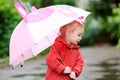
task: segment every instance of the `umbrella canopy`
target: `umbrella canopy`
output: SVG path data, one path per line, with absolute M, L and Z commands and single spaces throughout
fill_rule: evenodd
M 76 20 L 80 22 L 80 23 L 84 23 L 84 22 L 86 18 L 90 13 L 91 12 L 86 11 L 76 7 L 65 5 L 56 5 L 50 6 L 43 8 L 37 9 L 34 7 L 32 8 L 32 12 L 29 13 L 19 2 L 15 2 L 15 6 L 18 12 L 22 17 L 23 19 L 17 26 L 14 30 L 11 37 L 10 42 L 10 65 L 12 65 L 14 67 L 18 65 L 19 64 L 23 64 L 25 60 L 26 60 L 35 56 L 42 51 L 51 45 L 54 41 L 57 36 L 58 36 L 59 32 L 59 28 L 64 25 L 73 21 L 74 20 Z

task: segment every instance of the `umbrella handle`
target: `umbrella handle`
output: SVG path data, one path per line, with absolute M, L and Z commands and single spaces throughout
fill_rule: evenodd
M 66 65 L 62 59 L 57 51 L 53 45 L 50 46 L 54 49 L 55 53 L 56 51 L 56 55 L 57 53 L 63 65 L 66 66 Z M 46 38 L 50 44 L 51 44 L 51 43 L 47 36 L 46 37 Z
M 51 45 L 51 46 L 58 55 L 63 65 L 66 66 L 66 65 L 63 60 L 60 56 L 59 54 L 53 45 Z

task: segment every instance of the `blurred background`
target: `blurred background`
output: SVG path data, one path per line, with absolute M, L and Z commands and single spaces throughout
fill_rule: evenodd
M 86 21 L 85 26 L 85 33 L 82 40 L 79 44 L 82 47 L 88 46 L 99 45 L 104 43 L 108 43 L 109 44 L 114 45 L 118 48 L 120 48 L 120 4 L 120 0 L 23 0 L 24 3 L 26 3 L 29 1 L 31 5 L 33 5 L 39 8 L 51 5 L 58 4 L 66 4 L 74 6 L 78 6 L 79 7 L 87 10 L 91 12 L 91 14 Z M 8 54 L 9 47 L 9 43 L 10 37 L 12 33 L 13 30 L 22 19 L 18 14 L 13 4 L 15 0 L 10 0 L 12 1 L 6 0 L 1 0 L 0 3 L 0 58 L 3 58 L 8 57 L 9 53 Z
M 79 7 L 87 10 L 91 12 L 91 14 L 87 19 L 85 25 L 85 33 L 84 33 L 82 41 L 79 44 L 80 46 L 84 48 L 89 47 L 100 46 L 104 44 L 108 44 L 111 46 L 116 47 L 114 48 L 120 50 L 120 0 L 23 0 L 24 3 L 30 2 L 31 6 L 33 5 L 39 8 L 56 4 L 65 4 Z M 0 3 L 0 66 L 6 64 L 8 65 L 9 63 L 8 56 L 9 58 L 9 43 L 11 35 L 14 29 L 22 19 L 16 10 L 13 4 L 15 3 L 13 2 L 18 0 L 1 0 Z M 48 49 L 43 52 L 44 53 L 43 54 L 48 52 Z M 100 80 L 105 80 L 105 79 L 97 79 Z M 119 79 L 115 79 L 116 80 L 120 80 L 120 76 Z M 120 75 L 120 71 L 118 71 L 119 73 Z M 106 80 L 109 80 L 107 78 Z M 120 62 L 120 57 L 119 60 Z M 103 65 L 105 64 L 100 64 Z M 113 80 L 112 78 L 111 80 Z

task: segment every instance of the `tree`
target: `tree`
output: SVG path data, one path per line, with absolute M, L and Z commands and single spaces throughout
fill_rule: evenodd
M 51 5 L 55 4 L 54 3 L 54 0 L 41 0 L 41 6 L 44 7 Z
M 1 2 L 0 0 L 0 6 L 1 4 L 0 11 L 0 16 L 1 14 L 0 19 L 0 58 L 5 57 L 9 55 L 9 51 L 8 53 L 9 49 L 9 44 L 10 38 L 12 31 L 16 25 L 17 25 L 20 20 L 20 17 L 17 12 L 13 4 L 13 1 L 6 0 L 2 0 Z
M 75 6 L 75 0 L 30 0 L 30 3 L 38 8 L 43 7 L 44 7 L 57 4 L 64 4 L 71 5 Z
M 120 19 L 118 18 L 120 15 L 119 11 L 115 11 L 116 9 L 120 9 L 120 8 L 119 4 L 120 0 L 94 0 L 93 2 L 93 0 L 89 2 L 89 5 L 87 9 L 91 11 L 92 13 L 92 14 L 99 23 L 98 27 L 100 27 L 102 31 L 101 35 L 102 33 L 105 37 L 102 36 L 104 41 L 105 40 L 107 36 L 107 41 L 111 41 L 109 42 L 114 43 L 116 44 L 120 37 Z

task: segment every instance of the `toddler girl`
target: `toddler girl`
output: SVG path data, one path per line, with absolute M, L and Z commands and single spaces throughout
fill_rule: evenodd
M 79 76 L 82 71 L 83 65 L 84 64 L 81 53 L 80 54 L 79 45 L 78 47 L 77 43 L 80 42 L 82 35 L 84 31 L 84 29 L 83 24 L 82 24 L 79 22 L 75 20 L 73 21 L 72 22 L 65 25 L 60 28 L 60 34 L 55 40 L 54 44 L 52 45 L 51 45 L 49 54 L 46 57 L 46 62 L 48 66 L 47 73 L 46 71 L 46 76 L 45 80 L 74 80 Z

